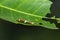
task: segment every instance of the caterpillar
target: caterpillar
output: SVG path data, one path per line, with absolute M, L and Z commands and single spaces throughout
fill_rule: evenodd
M 31 22 L 27 21 L 28 20 L 21 19 L 16 20 L 21 23 L 28 24 L 34 25 L 33 24 L 35 23 Z

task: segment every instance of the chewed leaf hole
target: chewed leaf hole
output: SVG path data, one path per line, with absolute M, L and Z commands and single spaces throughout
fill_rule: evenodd
M 40 23 L 38 24 L 42 25 L 44 24 Z

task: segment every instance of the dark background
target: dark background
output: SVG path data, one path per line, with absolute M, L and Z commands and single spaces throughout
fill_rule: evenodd
M 60 40 L 60 29 L 56 30 L 44 28 L 45 27 L 41 27 L 33 26 L 35 27 L 31 26 L 26 26 L 18 24 L 16 24 L 6 21 L 2 19 L 0 19 L 0 40 Z M 60 17 L 60 0 L 49 0 L 53 2 L 53 4 L 52 4 L 50 9 L 51 11 L 50 15 L 49 13 L 45 16 L 49 17 L 56 16 L 56 17 Z M 59 24 L 57 27 L 60 28 Z

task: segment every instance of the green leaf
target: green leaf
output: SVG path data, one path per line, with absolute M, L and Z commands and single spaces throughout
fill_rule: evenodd
M 45 17 L 47 13 L 50 13 L 50 7 L 52 3 L 51 1 L 47 0 L 0 0 L 0 18 L 1 18 L 8 21 L 15 23 L 19 24 L 18 23 L 25 25 L 28 25 L 24 23 L 22 23 L 17 21 L 17 20 L 22 19 L 26 20 L 30 22 L 33 22 L 34 24 L 34 26 L 41 26 L 52 29 L 58 29 L 54 23 L 52 25 L 49 21 L 45 21 L 41 19 Z M 38 24 L 41 23 L 42 23 L 42 25 Z M 31 26 L 31 24 L 27 24 L 29 25 Z

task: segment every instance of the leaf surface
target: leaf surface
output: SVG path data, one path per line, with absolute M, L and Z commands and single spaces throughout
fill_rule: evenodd
M 27 24 L 24 23 L 21 23 L 17 21 L 18 19 L 23 19 L 29 21 L 29 22 L 33 22 L 34 23 L 34 26 L 43 26 L 43 27 L 50 28 L 50 29 L 58 29 L 56 26 L 53 22 L 52 24 L 49 21 L 42 20 L 42 18 L 44 18 L 46 16 L 47 13 L 50 13 L 50 7 L 52 3 L 52 2 L 48 0 L 0 0 L 0 18 L 4 19 L 4 20 L 7 20 L 7 21 L 13 22 L 13 23 L 20 23 L 20 24 L 27 25 Z M 29 23 L 28 25 L 30 25 Z M 41 24 L 38 23 L 41 23 Z M 42 25 L 41 25 L 42 24 Z

